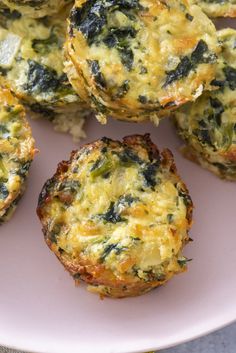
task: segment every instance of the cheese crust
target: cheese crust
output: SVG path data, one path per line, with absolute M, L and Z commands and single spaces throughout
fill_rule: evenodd
M 188 234 L 192 219 L 192 202 L 187 189 L 177 173 L 172 154 L 168 149 L 160 153 L 147 134 L 143 136 L 137 135 L 127 137 L 121 142 L 105 138 L 84 146 L 80 150 L 72 152 L 70 160 L 59 164 L 56 174 L 45 184 L 39 197 L 37 212 L 41 222 L 46 242 L 51 249 L 76 281 L 82 280 L 89 284 L 88 289 L 102 295 L 114 297 L 123 297 L 140 295 L 168 281 L 172 276 L 185 270 L 187 260 L 182 254 L 182 249 L 189 239 Z
M 101 121 L 105 121 L 107 115 L 123 120 L 134 121 L 153 120 L 158 122 L 159 117 L 168 115 L 169 111 L 189 101 L 193 101 L 201 94 L 204 89 L 209 89 L 209 84 L 214 77 L 218 48 L 215 27 L 198 6 L 190 5 L 187 1 L 167 0 L 163 1 L 149 0 L 126 0 L 117 2 L 113 0 L 77 0 L 70 14 L 68 36 L 66 46 L 68 60 L 75 67 L 77 78 L 77 84 L 75 84 L 75 75 L 71 82 L 76 90 L 81 89 L 84 101 L 89 100 Z
M 31 129 L 25 117 L 25 113 L 24 109 L 8 90 L 1 88 L 0 91 L 0 223 L 1 223 L 9 219 L 12 215 L 25 187 L 25 181 L 28 174 L 29 168 L 35 154 L 34 141 L 31 133 Z
M 216 78 L 212 81 L 212 85 L 217 86 L 217 90 L 205 93 L 193 104 L 187 105 L 179 111 L 175 113 L 175 119 L 180 136 L 185 140 L 187 145 L 183 149 L 184 154 L 189 158 L 199 163 L 203 166 L 219 176 L 219 177 L 231 180 L 236 180 L 236 49 L 235 45 L 236 41 L 236 30 L 227 28 L 218 32 L 218 39 L 222 47 L 222 52 L 218 61 Z
M 10 50 L 2 51 L 3 55 L 0 58 L 0 69 L 4 80 L 9 89 L 30 108 L 31 113 L 37 116 L 42 116 L 57 123 L 57 119 L 61 120 L 61 116 L 66 120 L 74 119 L 80 125 L 82 119 L 89 114 L 87 107 L 81 100 L 70 84 L 64 71 L 63 56 L 63 45 L 65 40 L 66 30 L 66 18 L 69 12 L 69 6 L 63 12 L 53 17 L 46 17 L 42 19 L 34 19 L 22 16 L 16 11 L 11 12 L 6 9 L 0 9 L 0 46 L 10 48 Z
M 18 11 L 24 15 L 25 16 L 33 18 L 40 18 L 46 16 L 50 16 L 54 14 L 59 12 L 64 6 L 70 2 L 72 1 L 70 0 L 2 0 L 3 3 L 12 10 L 14 10 Z
M 203 11 L 210 17 L 236 17 L 236 1 L 234 0 L 195 0 L 194 3 L 199 6 L 200 6 Z

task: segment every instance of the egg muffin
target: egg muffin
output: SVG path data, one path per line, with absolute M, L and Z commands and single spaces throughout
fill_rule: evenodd
M 122 142 L 112 140 L 105 137 L 93 143 L 86 145 L 79 150 L 72 152 L 70 160 L 61 162 L 54 176 L 46 182 L 39 197 L 37 212 L 41 222 L 46 243 L 77 282 L 81 280 L 86 282 L 90 291 L 98 293 L 103 296 L 124 297 L 140 295 L 168 281 L 172 276 L 185 270 L 187 260 L 182 254 L 182 249 L 189 239 L 188 232 L 191 225 L 192 215 L 192 202 L 187 189 L 177 173 L 172 154 L 167 148 L 161 154 L 152 142 L 148 134 L 125 137 Z
M 76 0 L 69 18 L 69 26 L 66 47 L 68 60 L 75 66 L 77 78 L 77 86 L 74 78 L 71 82 L 75 89 L 82 92 L 84 100 L 89 100 L 101 122 L 105 122 L 108 115 L 118 119 L 132 121 L 153 120 L 157 122 L 160 117 L 167 115 L 169 111 L 189 101 L 195 100 L 209 85 L 215 74 L 215 64 L 218 50 L 215 27 L 198 6 L 190 5 L 187 1 L 167 0 L 162 1 L 146 0 L 124 0 L 120 1 L 108 0 Z
M 29 168 L 35 154 L 34 141 L 29 125 L 25 117 L 25 110 L 15 97 L 14 98 L 8 90 L 0 88 L 0 223 L 2 223 L 11 217 L 22 194 L 25 188 L 25 181 L 28 174 Z
M 194 104 L 188 104 L 179 111 L 175 113 L 177 127 L 180 135 L 185 141 L 186 145 L 183 149 L 183 153 L 188 157 L 219 176 L 219 177 L 231 180 L 236 180 L 236 45 L 236 30 L 227 28 L 218 32 L 218 38 L 222 48 L 222 52 L 219 59 L 216 78 L 212 81 L 212 85 L 217 86 L 217 90 L 204 93 Z
M 201 8 L 208 16 L 213 17 L 236 17 L 236 4 L 235 0 L 195 0 L 194 3 L 201 7 Z
M 0 9 L 0 48 L 8 50 L 0 50 L 0 71 L 5 83 L 15 95 L 25 103 L 36 116 L 42 116 L 53 121 L 56 124 L 57 128 L 63 126 L 63 130 L 70 129 L 73 135 L 73 125 L 79 137 L 85 137 L 81 127 L 84 119 L 89 113 L 85 104 L 81 102 L 79 95 L 74 91 L 67 78 L 64 72 L 63 57 L 63 45 L 66 33 L 66 17 L 69 11 L 69 6 L 63 12 L 53 17 L 45 17 L 42 19 L 34 19 L 23 16 L 16 11 L 10 11 L 7 9 Z M 64 126 L 68 121 L 68 127 Z
M 33 18 L 38 18 L 52 15 L 58 12 L 67 4 L 72 1 L 70 0 L 2 0 L 3 3 L 8 7 L 13 10 L 17 10 L 25 16 Z

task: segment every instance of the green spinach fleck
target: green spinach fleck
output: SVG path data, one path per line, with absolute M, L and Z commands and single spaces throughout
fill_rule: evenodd
M 49 37 L 45 39 L 33 39 L 32 43 L 32 47 L 36 53 L 40 53 L 40 54 L 44 55 L 52 51 L 54 45 L 58 46 L 59 45 L 59 41 L 57 36 L 52 30 Z
M 130 88 L 129 84 L 129 80 L 125 80 L 120 87 L 118 87 L 117 91 L 113 97 L 113 99 L 122 98 L 127 94 Z
M 101 157 L 97 159 L 90 169 L 90 174 L 92 178 L 93 179 L 100 176 L 104 176 L 105 175 L 111 171 L 113 166 L 111 161 L 108 157 L 104 156 L 102 159 Z
M 101 73 L 100 68 L 99 62 L 96 60 L 88 60 L 88 63 L 90 67 L 91 72 L 98 87 L 102 89 L 106 89 L 107 87 L 105 79 L 103 74 Z
M 33 60 L 29 59 L 28 61 L 28 65 L 27 82 L 22 88 L 31 93 L 40 94 L 48 91 L 52 91 L 57 90 L 60 86 L 60 80 L 57 76 L 57 72 L 55 70 L 48 67 L 40 64 L 37 62 Z
M 236 88 L 236 69 L 230 66 L 225 66 L 223 70 L 228 84 L 231 90 L 235 90 Z
M 202 40 L 200 40 L 190 56 L 190 58 L 187 56 L 183 57 L 180 62 L 175 69 L 168 72 L 166 72 L 167 76 L 166 80 L 163 86 L 164 87 L 165 87 L 171 84 L 176 81 L 185 78 L 183 77 L 187 77 L 191 70 L 194 70 L 197 66 L 198 64 L 205 63 L 213 63 L 217 60 L 215 59 L 217 58 L 215 54 L 209 52 L 207 44 Z
M 0 182 L 0 200 L 4 200 L 8 197 L 9 193 L 9 192 L 5 184 L 6 183 Z
M 192 259 L 188 259 L 183 257 L 183 258 L 177 260 L 177 261 L 180 266 L 181 267 L 185 267 L 188 262 L 192 261 Z
M 192 21 L 194 17 L 188 13 L 187 12 L 185 16 L 186 18 L 187 19 L 191 22 Z
M 153 188 L 156 186 L 157 182 L 157 180 L 156 175 L 158 170 L 160 166 L 160 160 L 158 160 L 153 163 L 151 163 L 147 164 L 142 172 L 145 182 L 146 186 L 149 187 Z
M 123 210 L 131 206 L 133 202 L 136 202 L 140 199 L 131 195 L 125 195 L 120 197 L 119 198 L 116 202 L 111 202 L 109 207 L 106 213 L 98 215 L 100 219 L 101 219 L 106 223 L 112 223 L 114 224 L 120 222 L 124 222 L 127 220 L 120 215 L 123 211 Z
M 100 261 L 101 263 L 105 261 L 106 257 L 112 253 L 110 252 L 114 252 L 116 255 L 120 255 L 123 251 L 127 249 L 127 247 L 122 246 L 118 244 L 107 244 L 104 249 L 102 256 L 100 257 Z
M 26 178 L 27 175 L 30 167 L 31 161 L 30 161 L 23 163 L 20 169 L 19 169 L 17 174 L 22 178 Z

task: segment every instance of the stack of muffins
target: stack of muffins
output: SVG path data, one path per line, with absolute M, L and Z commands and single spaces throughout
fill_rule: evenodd
M 59 130 L 69 132 L 78 140 L 86 135 L 82 127 L 86 119 L 97 119 L 104 125 L 109 118 L 138 123 L 149 120 L 157 126 L 162 119 L 171 118 L 185 144 L 182 149 L 183 155 L 225 179 L 236 181 L 236 30 L 228 28 L 217 31 L 210 17 L 227 16 L 236 17 L 236 6 L 233 0 L 218 1 L 156 0 L 77 0 L 73 3 L 66 0 L 3 0 L 0 4 L 0 182 L 0 222 L 9 218 L 23 192 L 26 177 L 35 153 L 34 140 L 25 116 L 25 109 L 29 116 L 50 119 Z M 188 233 L 191 226 L 193 205 L 187 189 L 177 172 L 171 151 L 167 150 L 160 152 L 150 139 L 148 134 L 125 137 L 121 143 L 104 137 L 73 152 L 69 161 L 60 163 L 56 173 L 44 186 L 40 194 L 37 212 L 43 227 L 46 242 L 76 281 L 82 280 L 88 283 L 90 290 L 106 296 L 119 297 L 139 295 L 168 281 L 173 275 L 186 270 L 188 259 L 182 255 L 183 246 L 190 240 Z

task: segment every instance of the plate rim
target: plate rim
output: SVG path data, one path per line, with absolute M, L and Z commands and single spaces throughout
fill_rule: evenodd
M 3 348 L 7 348 L 18 351 L 36 353 L 68 353 L 68 349 L 70 353 L 80 353 L 91 352 L 90 349 L 92 349 L 94 353 L 143 353 L 147 352 L 158 351 L 178 346 L 208 335 L 225 327 L 229 326 L 234 323 L 236 323 L 236 312 L 235 315 L 230 316 L 234 316 L 223 321 L 218 319 L 217 323 L 213 326 L 206 330 L 203 329 L 198 332 L 192 335 L 184 338 L 184 332 L 187 330 L 184 330 L 177 340 L 173 341 L 170 343 L 165 343 L 166 339 L 163 341 L 165 342 L 158 346 L 157 345 L 153 346 L 153 345 L 146 347 L 126 349 L 126 350 L 113 349 L 105 350 L 106 348 L 102 350 L 94 350 L 94 347 L 86 347 L 82 345 L 79 351 L 77 346 L 72 346 L 67 348 L 67 350 L 61 349 L 57 346 L 52 349 L 47 348 L 43 349 L 37 349 L 36 345 L 29 344 L 25 346 L 15 343 L 10 343 L 4 340 L 0 340 L 0 344 Z

